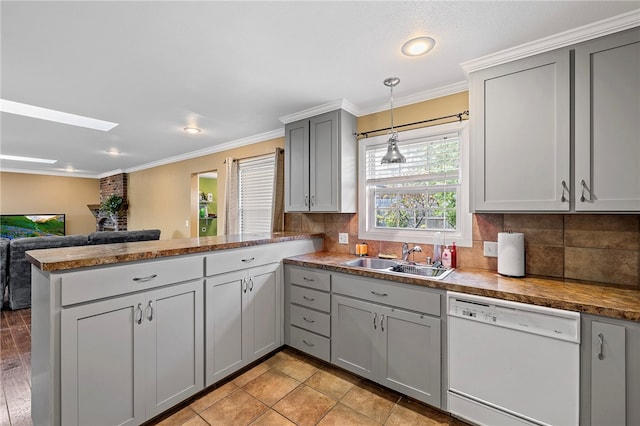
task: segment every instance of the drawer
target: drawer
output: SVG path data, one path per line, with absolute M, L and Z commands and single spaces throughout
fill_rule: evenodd
M 291 325 L 290 328 L 290 340 L 289 345 L 297 349 L 330 363 L 330 339 L 310 332 Z
M 61 274 L 61 302 L 62 306 L 80 303 L 120 295 L 191 280 L 203 277 L 203 256 L 193 256 L 142 262 L 109 266 L 101 268 L 72 272 Z
M 262 245 L 226 250 L 222 250 L 209 254 L 205 256 L 205 275 L 210 276 L 233 271 L 242 270 L 251 267 L 273 263 L 279 263 L 282 259 L 282 254 L 280 250 L 274 249 L 274 245 Z
M 330 294 L 324 292 L 294 285 L 290 285 L 290 302 L 307 307 L 326 312 L 330 312 Z
M 333 292 L 378 303 L 397 307 L 437 316 L 441 315 L 440 303 L 441 299 L 441 295 L 439 292 L 422 288 L 418 286 L 411 287 L 404 285 L 389 283 L 379 280 L 371 279 L 355 278 L 351 276 L 342 274 L 333 274 Z
M 316 311 L 299 306 L 290 304 L 290 323 L 299 327 L 325 336 L 330 337 L 330 314 Z
M 300 268 L 294 267 L 290 267 L 288 276 L 289 283 L 325 291 L 330 291 L 331 287 L 331 274 L 327 272 L 319 270 Z

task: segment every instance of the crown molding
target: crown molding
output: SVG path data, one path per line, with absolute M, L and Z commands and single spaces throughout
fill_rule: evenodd
M 342 109 L 352 114 L 357 117 L 361 114 L 358 107 L 344 99 L 340 99 L 334 101 L 310 108 L 288 115 L 279 118 L 280 122 L 286 124 L 300 120 L 309 118 L 328 112 Z
M 165 165 L 177 162 L 224 151 L 231 149 L 279 138 L 284 137 L 284 128 L 275 130 L 215 145 L 201 150 L 195 151 L 153 162 L 129 168 L 123 172 L 130 173 Z
M 93 179 L 100 178 L 96 175 L 90 174 L 85 174 L 74 172 L 59 171 L 22 169 L 2 168 L 0 172 L 5 173 L 15 173 L 26 174 L 41 175 L 54 176 L 74 178 L 88 178 Z
M 466 91 L 469 89 L 467 80 L 455 83 L 437 88 L 411 94 L 407 96 L 394 98 L 394 108 L 400 107 L 426 101 Z M 361 116 L 389 110 L 389 103 L 384 104 L 360 110 Z
M 463 69 L 467 74 L 493 66 L 520 59 L 537 54 L 572 45 L 635 27 L 640 26 L 640 8 L 627 13 L 586 25 L 524 44 L 487 55 L 479 58 L 464 62 L 460 64 Z

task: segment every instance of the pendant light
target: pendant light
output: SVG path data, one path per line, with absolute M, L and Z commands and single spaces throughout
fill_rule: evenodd
M 388 141 L 387 153 L 383 157 L 381 161 L 382 164 L 395 163 L 405 163 L 406 159 L 400 152 L 397 146 L 398 136 L 393 127 L 393 89 L 400 81 L 400 79 L 396 77 L 391 77 L 384 80 L 384 85 L 390 88 L 390 104 L 391 122 L 390 137 Z

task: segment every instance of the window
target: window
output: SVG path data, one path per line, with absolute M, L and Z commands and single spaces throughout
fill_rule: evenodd
M 275 156 L 272 155 L 240 160 L 238 160 L 238 169 L 239 207 L 239 221 L 240 233 L 271 232 L 271 228 L 275 164 Z
M 457 122 L 399 133 L 398 147 L 407 159 L 406 163 L 381 164 L 381 159 L 387 151 L 388 134 L 360 141 L 359 166 L 359 238 L 364 239 L 424 243 L 433 243 L 436 233 L 440 232 L 447 245 L 454 241 L 460 246 L 471 246 L 471 216 L 468 203 L 468 135 L 466 123 Z

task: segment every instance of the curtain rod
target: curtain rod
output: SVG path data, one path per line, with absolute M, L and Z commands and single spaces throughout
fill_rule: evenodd
M 446 116 L 419 121 L 400 125 L 394 126 L 394 130 L 396 128 L 412 126 L 446 119 L 456 117 L 458 121 L 463 121 L 463 116 L 466 115 L 468 120 L 469 114 L 469 110 L 462 111 L 463 112 Z M 355 132 L 352 134 L 357 138 L 368 138 L 370 133 L 374 133 L 391 130 L 391 126 L 386 128 L 384 128 L 363 132 L 359 133 Z M 424 127 L 431 127 L 429 126 L 421 126 Z M 446 124 L 445 122 L 441 124 Z

